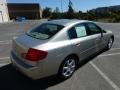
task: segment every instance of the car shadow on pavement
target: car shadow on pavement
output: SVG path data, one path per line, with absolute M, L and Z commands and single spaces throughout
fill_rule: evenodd
M 91 61 L 98 56 L 103 53 L 107 51 L 108 50 L 104 49 L 102 50 L 99 52 L 98 52 L 91 56 L 80 62 L 80 64 L 78 66 L 77 70 L 79 70 L 79 69 L 90 61 Z
M 64 81 L 62 80 L 61 80 L 57 78 L 54 76 L 48 77 L 43 79 L 37 80 L 33 80 L 29 78 L 26 77 L 20 73 L 10 64 L 5 66 L 4 66 L 0 68 L 0 90 L 44 90 L 51 86 L 58 84 Z
M 9 65 L 4 66 L 0 68 L 0 90 L 44 90 L 50 87 L 58 84 L 64 82 L 64 80 L 61 80 L 54 76 L 49 77 L 37 80 L 33 80 L 29 78 L 27 78 L 27 77 L 23 75 L 15 69 L 12 65 L 13 64 L 9 64 Z M 83 66 L 93 59 L 94 58 L 103 52 L 103 51 L 99 53 L 98 53 L 92 57 L 91 57 L 87 59 L 82 62 L 81 63 L 78 68 L 78 70 Z

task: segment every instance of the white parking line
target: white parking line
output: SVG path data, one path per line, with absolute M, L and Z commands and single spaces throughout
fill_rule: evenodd
M 111 48 L 113 49 L 109 49 L 112 50 L 120 50 L 120 48 Z
M 10 61 L 7 60 L 11 58 L 9 57 L 2 57 L 1 59 L 0 57 L 1 62 L 0 60 L 0 67 L 2 67 L 6 65 L 10 64 Z
M 8 40 L 4 41 L 0 41 L 0 43 L 7 42 L 11 42 L 13 40 Z
M 108 82 L 115 90 L 120 90 L 120 89 L 112 80 L 99 69 L 92 61 L 90 63 L 95 70 Z
M 0 58 L 0 60 L 6 59 L 10 59 L 10 57 L 4 57 Z
M 4 34 L 0 35 L 3 36 L 16 36 L 21 34 L 21 32 L 15 33 L 9 33 L 11 32 Z
M 4 64 L 6 63 L 2 64 L 0 64 L 0 67 L 2 67 L 9 64 L 9 63 Z
M 120 53 L 114 53 L 110 54 L 106 54 L 100 55 L 98 57 L 108 56 L 119 55 L 120 55 Z
M 9 44 L 13 41 L 11 40 L 8 40 L 4 41 L 0 41 L 0 44 Z

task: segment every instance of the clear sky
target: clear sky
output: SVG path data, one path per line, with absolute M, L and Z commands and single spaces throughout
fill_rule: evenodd
M 85 12 L 86 11 L 94 8 L 108 6 L 116 5 L 120 5 L 120 0 L 71 0 L 73 4 L 73 7 L 75 10 L 76 11 L 80 10 Z M 54 8 L 59 7 L 61 11 L 61 0 L 7 0 L 8 3 L 40 3 L 40 4 L 42 8 L 49 7 L 53 9 L 56 9 Z M 62 0 L 63 4 L 63 11 L 66 11 L 68 7 L 68 1 L 70 0 Z

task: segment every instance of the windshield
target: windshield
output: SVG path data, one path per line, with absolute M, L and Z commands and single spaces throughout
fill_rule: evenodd
M 27 32 L 27 36 L 28 35 L 34 38 L 39 39 L 47 39 L 52 37 L 53 36 L 59 31 L 63 28 L 63 26 L 54 24 L 50 24 L 46 23 L 44 24 L 43 24 L 35 28 L 29 32 Z

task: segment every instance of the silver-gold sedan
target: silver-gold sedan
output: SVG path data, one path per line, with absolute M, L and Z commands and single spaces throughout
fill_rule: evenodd
M 114 40 L 114 36 L 112 32 L 101 29 L 100 27 L 93 22 L 84 20 L 72 20 L 62 19 L 60 20 L 52 20 L 37 26 L 26 33 L 18 37 L 13 39 L 13 43 L 11 53 L 11 59 L 13 66 L 14 66 L 21 72 L 29 77 L 33 79 L 38 79 L 52 75 L 58 75 L 60 78 L 65 79 L 69 78 L 75 71 L 79 63 L 89 57 L 106 48 L 106 49 L 110 49 L 112 46 Z

